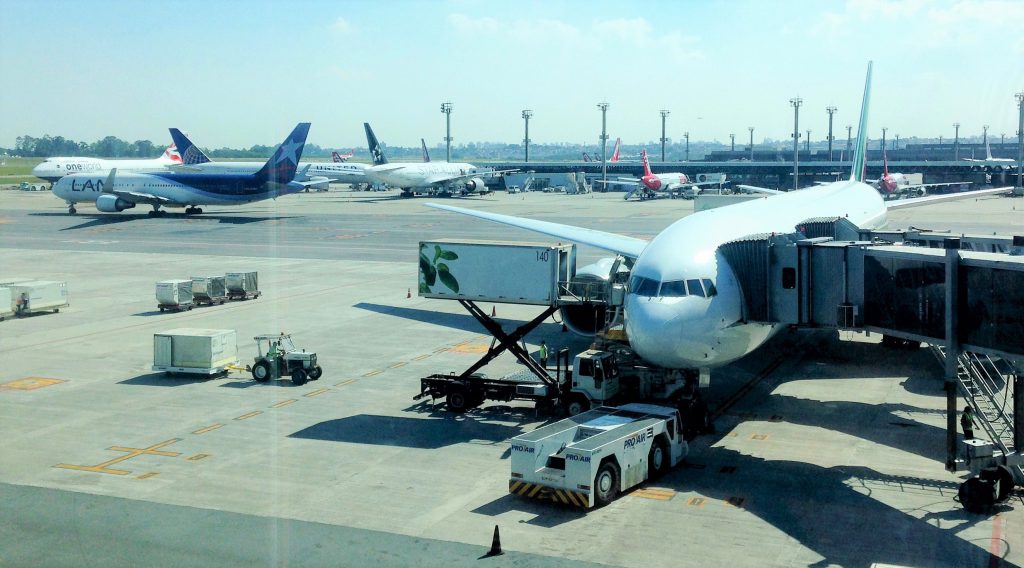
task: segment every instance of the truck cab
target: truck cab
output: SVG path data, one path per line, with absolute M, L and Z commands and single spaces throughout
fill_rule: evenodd
M 614 354 L 610 352 L 591 349 L 583 352 L 576 356 L 573 362 L 573 368 L 570 377 L 569 393 L 566 399 L 566 409 L 569 415 L 573 416 L 590 409 L 594 405 L 598 406 L 612 399 L 618 394 L 620 389 L 619 376 L 619 369 Z

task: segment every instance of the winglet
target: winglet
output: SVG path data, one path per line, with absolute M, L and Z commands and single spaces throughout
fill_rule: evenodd
M 867 71 L 858 128 L 858 134 L 852 157 L 851 176 L 851 181 L 863 182 L 865 177 L 868 131 L 867 133 L 872 69 L 872 62 L 869 60 Z
M 184 134 L 178 128 L 170 128 L 169 131 L 180 156 L 181 163 L 185 165 L 194 165 L 206 163 L 211 161 L 207 155 L 200 149 Z
M 112 168 L 110 171 L 106 180 L 104 183 L 102 193 L 113 193 L 114 182 L 117 170 L 117 168 Z
M 282 144 L 278 146 L 271 157 L 258 172 L 254 174 L 259 181 L 286 185 L 294 179 L 311 123 L 299 123 Z
M 380 165 L 387 164 L 388 162 L 376 137 L 369 124 L 364 122 L 364 128 L 366 135 L 369 150 L 372 157 L 372 161 L 373 165 Z

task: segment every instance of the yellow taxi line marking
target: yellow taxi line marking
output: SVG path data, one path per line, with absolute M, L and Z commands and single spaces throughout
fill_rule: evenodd
M 313 397 L 321 395 L 326 393 L 330 391 L 330 389 L 326 388 L 322 388 L 305 394 L 302 396 L 309 397 Z
M 706 502 L 706 498 L 700 497 L 694 497 L 687 500 L 687 505 L 692 506 L 699 507 L 703 507 Z
M 118 475 L 125 475 L 132 472 L 128 470 L 123 470 L 109 469 L 108 466 L 142 455 L 156 455 L 168 457 L 175 457 L 181 454 L 177 452 L 160 451 L 161 448 L 181 440 L 180 438 L 175 438 L 154 445 L 146 448 L 130 448 L 119 446 L 112 446 L 107 450 L 126 452 L 126 455 L 115 458 L 94 466 L 86 466 L 71 464 L 58 464 L 53 467 L 58 468 Z
M 424 354 L 413 358 L 413 361 L 420 361 L 430 357 L 433 354 Z
M 338 383 L 335 384 L 336 387 L 340 387 L 345 386 L 352 383 L 356 381 L 358 379 L 350 379 L 345 381 Z
M 388 366 L 389 369 L 394 369 L 402 367 L 406 365 L 408 363 L 404 362 L 399 362 Z
M 375 370 L 364 374 L 363 376 L 365 377 L 369 377 L 381 374 L 384 371 L 380 370 Z
M 262 411 L 255 411 L 248 413 L 235 418 L 233 419 L 236 420 L 243 420 L 262 414 Z
M 140 480 L 145 479 L 159 475 L 159 472 L 148 472 L 140 475 L 135 478 Z
M 215 424 L 193 431 L 192 434 L 199 435 L 218 429 L 224 426 L 223 424 L 219 423 L 215 423 Z
M 281 401 L 272 405 L 271 408 L 279 408 L 287 406 L 296 402 L 297 402 L 297 399 L 289 399 L 287 400 Z
M 33 390 L 66 382 L 66 380 L 40 377 L 25 377 L 25 378 L 9 381 L 0 385 L 0 390 Z
M 677 492 L 670 490 L 650 488 L 651 489 L 639 489 L 633 492 L 633 495 L 639 497 L 649 499 L 666 501 L 672 499 Z
M 210 456 L 208 455 L 210 454 L 201 453 L 193 455 L 185 459 L 188 461 L 198 461 L 203 459 Z

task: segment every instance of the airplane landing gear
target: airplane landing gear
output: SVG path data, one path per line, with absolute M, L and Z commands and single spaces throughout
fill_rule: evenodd
M 148 215 L 152 217 L 157 217 L 162 216 L 166 214 L 166 211 L 159 209 L 159 206 L 153 206 L 153 210 L 148 212 Z
M 74 215 L 77 213 L 77 209 L 75 208 L 73 204 L 69 204 L 68 212 L 70 215 Z
M 202 208 L 189 206 L 185 210 L 185 214 L 188 215 L 193 215 L 202 214 L 203 212 Z

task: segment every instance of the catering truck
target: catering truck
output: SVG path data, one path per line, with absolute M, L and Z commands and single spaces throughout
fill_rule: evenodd
M 688 455 L 688 445 L 683 433 L 683 422 L 678 409 L 647 404 L 632 403 L 617 407 L 600 407 L 517 436 L 511 439 L 511 473 L 509 483 L 510 494 L 553 500 L 564 504 L 587 508 L 609 504 L 620 494 L 646 481 L 659 478 Z

